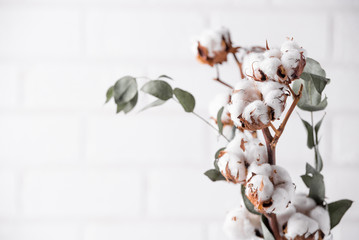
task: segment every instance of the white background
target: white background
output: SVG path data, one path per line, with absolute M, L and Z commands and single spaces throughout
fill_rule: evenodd
M 197 111 L 207 117 L 207 105 L 213 94 L 226 90 L 213 81 L 214 69 L 197 63 L 191 51 L 191 39 L 205 29 L 224 25 L 231 29 L 234 42 L 240 45 L 259 44 L 264 46 L 266 38 L 271 46 L 279 45 L 287 37 L 293 37 L 308 51 L 308 55 L 320 61 L 332 80 L 326 91 L 330 102 L 321 132 L 322 140 L 320 146 L 325 163 L 324 171 L 327 188 L 328 202 L 344 198 L 359 200 L 358 182 L 359 164 L 359 106 L 358 101 L 359 75 L 359 1 L 341 0 L 251 0 L 178 0 L 174 1 L 156 0 L 0 0 L 0 240 L 53 240 L 172 239 L 214 240 L 223 239 L 221 224 L 227 210 L 237 206 L 239 201 L 239 187 L 223 183 L 212 183 L 201 173 L 212 167 L 213 154 L 221 144 L 216 142 L 216 136 L 208 127 L 173 103 L 140 114 L 116 115 L 114 103 L 104 106 L 105 90 L 124 74 L 154 77 L 165 73 L 175 78 L 173 85 L 182 87 L 194 93 L 197 99 Z M 287 167 L 300 190 L 302 186 L 299 175 L 304 173 L 305 162 L 313 163 L 313 153 L 306 148 L 306 135 L 297 114 L 293 115 L 278 145 L 278 164 Z M 353 239 L 358 236 L 359 206 L 355 203 L 335 232 L 335 239 Z M 234 84 L 239 73 L 230 57 L 230 65 L 221 67 L 222 79 Z M 317 113 L 314 119 L 319 120 L 323 113 Z M 140 102 L 149 102 L 145 96 Z

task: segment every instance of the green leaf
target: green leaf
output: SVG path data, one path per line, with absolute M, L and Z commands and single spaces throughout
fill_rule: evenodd
M 293 84 L 293 88 L 294 92 L 298 93 L 301 85 L 303 84 L 303 88 L 302 95 L 297 105 L 300 109 L 307 111 L 319 111 L 325 109 L 328 103 L 327 102 L 327 98 L 326 96 L 323 100 L 321 95 L 322 94 L 318 92 L 315 87 L 313 81 L 306 81 L 302 79 L 297 79 Z
M 329 82 L 329 79 L 326 78 L 318 75 L 305 72 L 303 72 L 300 77 L 302 79 L 306 81 L 312 81 L 315 88 L 318 93 L 321 94 L 323 91 L 325 87 Z
M 314 142 L 313 128 L 311 124 L 301 118 L 302 121 L 307 131 L 307 144 L 308 148 L 312 149 L 314 146 L 315 145 Z
M 311 58 L 307 57 L 306 60 L 306 65 L 303 71 L 304 72 L 305 72 L 317 75 L 322 77 L 326 77 L 326 73 L 324 69 L 321 67 L 320 63 L 315 60 Z
M 223 129 L 222 116 L 224 109 L 224 107 L 221 107 L 218 112 L 217 115 L 217 120 L 218 130 L 220 134 L 223 134 Z
M 259 215 L 260 215 L 255 209 L 254 205 L 253 205 L 247 197 L 245 193 L 246 188 L 242 183 L 241 186 L 241 193 L 243 200 L 244 204 L 248 211 L 254 214 Z
M 159 99 L 158 99 L 153 102 L 149 104 L 140 110 L 141 111 L 143 111 L 153 107 L 159 106 L 165 103 L 166 101 Z
M 173 92 L 174 92 L 174 94 L 186 112 L 193 112 L 195 105 L 195 99 L 192 94 L 186 91 L 179 88 L 175 88 Z
M 121 113 L 119 112 L 123 111 L 127 114 L 129 112 L 136 106 L 138 98 L 138 93 L 136 93 L 136 94 L 133 99 L 132 99 L 128 102 L 122 102 L 117 104 L 117 113 Z
M 114 86 L 112 86 L 107 90 L 106 95 L 106 102 L 104 103 L 108 103 L 113 96 L 114 90 Z
M 315 162 L 316 170 L 320 172 L 322 171 L 323 167 L 323 163 L 321 155 L 317 146 L 315 149 Z
M 319 140 L 318 133 L 322 123 L 325 116 L 325 113 L 319 122 L 317 122 L 317 124 L 315 126 L 315 135 L 317 140 L 316 142 L 317 146 L 319 143 L 318 138 Z
M 211 170 L 207 170 L 204 174 L 211 180 L 215 182 L 215 181 L 219 181 L 226 180 L 222 174 L 221 173 L 221 172 L 215 169 L 209 169 Z
M 351 200 L 345 199 L 343 200 L 341 200 L 334 202 L 328 204 L 328 210 L 330 218 L 330 223 L 331 229 L 333 229 L 339 223 L 346 212 L 351 206 L 353 202 Z
M 167 100 L 173 97 L 173 92 L 172 88 L 167 82 L 160 80 L 152 80 L 143 85 L 141 89 L 142 91 L 158 98 L 162 100 Z
M 164 78 L 168 79 L 173 80 L 172 78 L 166 75 L 161 75 L 158 77 L 159 78 L 157 79 Z
M 269 225 L 269 222 L 267 218 L 263 215 L 261 217 L 261 224 L 263 235 L 264 240 L 275 240 L 275 239 L 270 229 L 271 229 Z
M 138 92 L 137 92 L 134 98 L 129 101 L 125 106 L 123 110 L 125 113 L 126 114 L 132 110 L 136 105 L 138 100 Z
M 134 98 L 137 93 L 137 84 L 136 79 L 130 76 L 125 76 L 120 79 L 115 83 L 113 91 L 113 95 L 117 104 L 122 104 L 130 101 Z
M 316 201 L 317 205 L 323 205 L 325 197 L 325 191 L 324 178 L 322 174 L 311 166 L 311 165 L 307 163 L 306 166 L 306 174 L 301 176 L 302 179 L 305 184 L 309 189 L 309 197 Z
M 218 149 L 215 154 L 215 159 L 218 159 L 219 157 L 220 152 L 224 150 L 226 147 L 221 147 L 223 148 Z

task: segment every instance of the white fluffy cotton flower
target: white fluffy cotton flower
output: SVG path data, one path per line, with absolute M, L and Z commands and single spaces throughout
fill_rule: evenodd
M 315 239 L 332 240 L 332 235 L 330 232 L 330 219 L 328 211 L 322 206 L 318 206 L 314 200 L 304 194 L 300 193 L 296 194 L 292 201 L 293 203 L 284 211 L 278 214 L 277 215 L 279 230 L 282 236 L 285 236 L 285 240 L 302 239 Z
M 248 168 L 246 191 L 246 195 L 259 212 L 266 213 L 280 213 L 286 210 L 290 204 L 294 195 L 295 187 L 287 171 L 283 168 L 279 166 L 275 165 L 263 164 L 259 165 L 254 163 Z
M 247 177 L 247 166 L 254 162 L 261 164 L 263 163 L 267 163 L 268 159 L 265 145 L 258 139 L 253 137 L 252 135 L 237 131 L 235 136 L 222 152 L 221 152 L 217 163 L 220 171 L 225 178 L 229 181 L 235 183 L 244 183 Z
M 256 234 L 260 229 L 260 219 L 259 215 L 255 215 L 248 212 L 244 206 L 239 206 L 241 207 L 231 210 L 226 216 L 225 221 L 223 225 L 223 229 L 228 238 L 232 240 L 257 240 L 261 239 Z

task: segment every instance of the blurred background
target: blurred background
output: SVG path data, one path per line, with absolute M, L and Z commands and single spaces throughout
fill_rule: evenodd
M 270 46 L 278 46 L 288 37 L 292 37 L 308 51 L 308 56 L 320 61 L 331 81 L 326 90 L 329 100 L 326 117 L 321 132 L 322 138 L 320 148 L 323 156 L 328 202 L 344 198 L 359 201 L 358 179 L 359 165 L 358 135 L 359 131 L 358 77 L 359 59 L 359 1 L 352 0 L 171 0 L 0 0 L 0 240 L 56 240 L 173 239 L 214 240 L 225 239 L 220 228 L 227 210 L 238 206 L 240 198 L 239 187 L 225 183 L 213 183 L 202 173 L 212 167 L 214 152 L 224 144 L 217 141 L 216 133 L 190 114 L 184 113 L 179 105 L 168 103 L 162 107 L 138 113 L 116 115 L 114 103 L 104 105 L 106 89 L 123 75 L 156 77 L 165 73 L 175 79 L 171 84 L 190 91 L 197 97 L 196 111 L 208 119 L 207 106 L 216 93 L 227 90 L 212 80 L 215 75 L 214 69 L 197 63 L 191 48 L 191 41 L 205 29 L 224 26 L 231 30 L 233 41 L 240 46 L 263 45 L 267 39 Z M 305 162 L 314 163 L 313 154 L 306 146 L 306 134 L 297 114 L 293 114 L 278 145 L 277 162 L 289 170 L 299 189 L 305 189 L 299 177 L 305 170 Z M 352 239 L 359 235 L 359 207 L 356 201 L 335 231 L 335 240 Z M 239 77 L 238 70 L 229 56 L 229 64 L 220 68 L 222 79 L 233 84 Z M 145 103 L 151 100 L 141 96 L 140 102 Z M 316 113 L 315 120 L 319 120 L 323 113 Z M 297 110 L 307 120 L 307 115 Z

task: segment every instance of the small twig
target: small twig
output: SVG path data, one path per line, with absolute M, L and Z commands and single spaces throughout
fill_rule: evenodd
M 231 141 L 221 133 L 220 133 L 218 129 L 214 127 L 214 126 L 201 116 L 195 112 L 193 111 L 194 112 L 190 112 L 193 114 L 204 122 L 208 125 L 218 133 L 225 139 L 229 142 Z
M 275 239 L 277 240 L 281 240 L 282 238 L 282 237 L 279 232 L 278 222 L 277 219 L 276 214 L 272 213 L 270 214 L 265 214 L 265 217 L 268 219 L 270 227 L 271 228 Z
M 302 84 L 299 90 L 298 94 L 293 94 L 293 98 L 294 98 L 293 102 L 288 111 L 286 115 L 278 129 L 278 133 L 276 134 L 275 135 L 271 143 L 271 146 L 275 148 L 276 145 L 279 139 L 283 132 L 287 122 L 297 104 L 301 97 L 303 88 L 303 84 Z M 291 89 L 290 86 L 289 89 Z M 293 91 L 292 89 L 291 91 Z
M 242 63 L 240 62 L 239 61 L 235 53 L 234 52 L 232 53 L 235 60 L 239 68 L 241 77 L 242 79 L 245 78 L 242 68 Z
M 215 66 L 217 77 L 213 79 L 216 81 L 217 81 L 222 84 L 231 89 L 234 89 L 233 86 L 229 85 L 231 84 L 226 83 L 220 79 L 218 64 L 215 64 Z
M 279 134 L 279 132 L 278 131 L 272 123 L 271 121 L 269 124 L 269 125 L 275 133 L 275 134 Z

